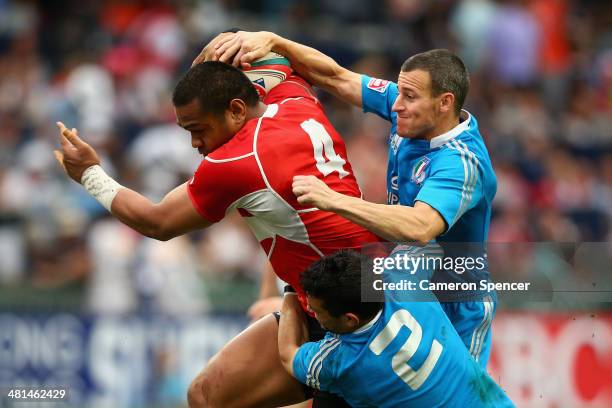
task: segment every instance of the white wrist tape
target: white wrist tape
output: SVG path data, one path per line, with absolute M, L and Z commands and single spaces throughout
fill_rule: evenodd
M 119 190 L 124 187 L 107 175 L 100 165 L 92 165 L 84 171 L 81 179 L 81 183 L 88 193 L 110 212 L 112 202 Z

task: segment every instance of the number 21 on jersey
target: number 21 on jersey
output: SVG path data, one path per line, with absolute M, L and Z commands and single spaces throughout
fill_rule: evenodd
M 386 349 L 395 338 L 403 326 L 406 326 L 411 332 L 407 339 L 397 353 L 393 356 L 391 364 L 394 371 L 411 389 L 416 391 L 428 378 L 436 364 L 442 352 L 443 347 L 437 340 L 433 340 L 431 346 L 430 351 L 425 361 L 418 370 L 414 370 L 408 363 L 408 362 L 416 352 L 421 342 L 422 336 L 422 328 L 409 311 L 404 309 L 399 309 L 393 314 L 385 327 L 374 339 L 369 345 L 369 349 L 378 356 Z
M 335 171 L 337 172 L 341 179 L 349 174 L 343 167 L 346 163 L 345 159 L 335 152 L 333 144 L 333 140 L 323 125 L 314 119 L 310 119 L 301 123 L 301 127 L 309 136 L 313 146 L 317 169 L 325 176 L 330 174 Z

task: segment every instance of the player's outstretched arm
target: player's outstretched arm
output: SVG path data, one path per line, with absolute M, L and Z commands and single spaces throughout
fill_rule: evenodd
M 306 342 L 308 338 L 308 331 L 305 320 L 304 313 L 299 302 L 296 292 L 285 292 L 281 312 L 281 317 L 279 321 L 278 340 L 279 355 L 283 366 L 291 375 L 294 375 L 293 368 L 293 362 L 296 354 L 300 346 Z
M 371 231 L 379 236 L 392 241 L 414 241 L 425 245 L 446 230 L 446 224 L 443 218 L 434 208 L 423 202 L 417 201 L 414 207 L 399 205 L 391 205 L 372 203 L 356 197 L 347 196 L 334 191 L 321 180 L 313 176 L 295 176 L 292 187 L 299 203 L 303 205 L 311 205 L 323 210 L 333 212 Z
M 122 186 L 104 172 L 100 165 L 100 161 L 95 150 L 78 136 L 76 129 L 69 130 L 59 121 L 61 151 L 54 151 L 57 160 L 71 178 L 80 184 L 109 211 L 122 222 L 146 236 L 160 240 L 167 240 L 193 230 L 204 228 L 211 224 L 201 217 L 194 208 L 188 195 L 186 183 L 174 189 L 159 203 L 155 204 L 145 197 L 138 193 Z
M 250 32 L 240 31 L 237 33 L 221 37 L 214 45 L 215 51 L 213 59 L 215 59 L 238 66 L 248 67 L 250 63 L 264 56 L 270 51 L 274 51 L 285 56 L 290 60 L 292 68 L 312 84 L 322 88 L 348 103 L 362 107 L 361 75 L 344 68 L 331 58 L 315 49 L 284 38 L 271 32 Z

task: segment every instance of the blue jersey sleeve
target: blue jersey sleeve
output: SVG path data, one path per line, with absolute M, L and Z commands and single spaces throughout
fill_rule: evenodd
M 438 211 L 446 222 L 447 228 L 445 232 L 451 228 L 463 214 L 474 207 L 483 197 L 483 187 L 478 158 L 466 148 L 458 147 L 447 147 L 432 163 L 430 171 L 415 199 L 426 203 Z
M 397 84 L 389 81 L 370 77 L 366 75 L 362 75 L 362 106 L 364 112 L 371 112 L 376 114 L 387 121 L 391 121 L 392 107 L 398 94 Z
M 329 336 L 318 342 L 308 342 L 303 344 L 298 350 L 294 358 L 293 365 L 294 376 L 302 383 L 310 387 L 324 391 L 333 392 L 337 389 L 334 373 L 334 360 L 335 354 L 334 352 L 340 344 L 340 340 L 335 337 Z

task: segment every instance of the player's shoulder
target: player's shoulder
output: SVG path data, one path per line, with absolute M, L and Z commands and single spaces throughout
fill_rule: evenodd
M 325 358 L 327 368 L 333 373 L 337 373 L 341 367 L 346 363 L 347 345 L 346 336 L 334 333 L 328 332 L 320 344 L 320 350 L 324 350 L 328 357 Z
M 460 135 L 447 141 L 438 147 L 434 153 L 434 156 L 437 162 L 442 163 L 449 162 L 454 163 L 463 162 L 467 160 L 477 164 L 483 162 L 489 162 L 488 153 L 481 136 L 471 132 L 465 132 Z
M 326 368 L 329 375 L 336 377 L 342 369 L 343 367 L 347 365 L 348 359 L 346 345 L 343 341 L 343 339 L 340 335 L 328 332 L 326 336 L 322 341 L 320 345 L 321 355 L 319 358 Z
M 300 354 L 306 358 L 305 364 L 306 372 L 306 384 L 314 388 L 319 388 L 321 381 L 329 382 L 338 377 L 340 371 L 345 361 L 342 357 L 343 345 L 342 339 L 339 335 L 328 332 L 323 340 L 316 342 L 312 342 L 306 343 L 300 347 Z
M 448 141 L 441 145 L 434 151 L 432 159 L 432 167 L 442 166 L 448 164 L 460 164 L 466 155 L 466 149 L 464 145 L 459 143 L 457 137 Z
M 436 174 L 442 175 L 445 179 L 463 183 L 478 183 L 490 178 L 489 175 L 493 173 L 488 156 L 476 145 L 470 143 L 471 136 L 451 139 L 434 152 L 431 161 L 429 175 L 432 176 Z
M 318 99 L 311 85 L 307 81 L 297 74 L 293 74 L 271 90 L 264 99 L 264 102 L 268 104 L 276 103 L 280 104 L 290 100 L 304 99 L 308 100 L 312 103 L 319 104 Z
M 277 103 L 268 105 L 268 109 L 263 116 L 263 120 L 258 131 L 259 141 L 262 136 L 267 136 L 279 133 L 285 136 L 296 126 L 298 126 L 304 121 L 308 119 L 314 119 L 321 120 L 326 116 L 319 102 L 312 98 L 304 96 L 287 97 L 281 100 Z

